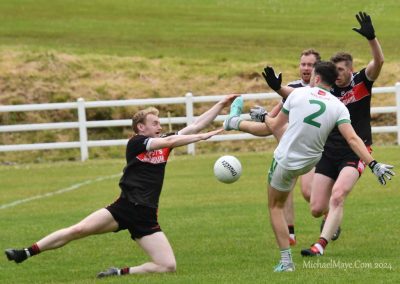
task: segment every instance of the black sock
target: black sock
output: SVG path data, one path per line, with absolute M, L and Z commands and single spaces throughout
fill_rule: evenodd
M 295 234 L 294 225 L 288 225 L 289 233 L 290 234 Z

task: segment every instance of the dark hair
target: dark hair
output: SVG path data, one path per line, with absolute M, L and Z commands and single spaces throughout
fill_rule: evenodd
M 314 72 L 315 74 L 320 76 L 323 83 L 328 84 L 326 85 L 332 86 L 335 82 L 338 76 L 338 73 L 335 64 L 331 62 L 327 61 L 320 61 L 315 64 L 314 68 Z
M 345 61 L 346 66 L 352 66 L 353 59 L 351 55 L 351 54 L 344 52 L 339 52 L 337 53 L 331 57 L 330 61 L 335 64 L 339 62 Z
M 316 59 L 316 63 L 317 62 L 321 61 L 321 57 L 319 53 L 315 50 L 311 48 L 309 49 L 303 50 L 300 56 L 301 58 L 304 54 L 304 56 L 313 55 L 314 55 Z

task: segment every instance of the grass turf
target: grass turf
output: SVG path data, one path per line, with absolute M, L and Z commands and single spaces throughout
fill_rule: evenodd
M 309 283 L 340 282 L 388 283 L 397 281 L 399 274 L 399 262 L 397 249 L 399 220 L 396 216 L 400 194 L 398 190 L 399 182 L 397 176 L 385 187 L 380 186 L 368 169 L 346 201 L 342 235 L 338 241 L 329 244 L 325 256 L 315 259 L 303 259 L 300 255 L 300 250 L 316 240 L 319 234 L 319 220 L 312 218 L 298 188 L 295 189 L 296 230 L 298 243 L 293 249 L 297 272 L 289 274 L 276 274 L 271 271 L 280 258 L 269 222 L 266 205 L 265 182 L 266 171 L 271 159 L 271 153 L 244 154 L 232 153 L 238 156 L 243 166 L 243 174 L 237 183 L 227 185 L 217 182 L 212 173 L 212 166 L 218 155 L 186 156 L 173 157 L 168 165 L 158 220 L 173 246 L 179 267 L 176 273 L 160 275 L 142 275 L 108 279 L 103 282 L 112 283 L 131 281 L 142 283 L 230 283 L 255 283 L 296 281 Z M 1 189 L 0 206 L 19 200 L 56 191 L 78 183 L 87 182 L 76 190 L 39 199 L 14 206 L 0 209 L 0 230 L 1 249 L 26 246 L 55 230 L 75 223 L 93 211 L 112 202 L 118 195 L 118 176 L 96 181 L 99 177 L 107 177 L 120 173 L 124 163 L 122 159 L 90 161 L 86 163 L 72 162 L 7 166 L 0 166 L 0 181 Z M 96 272 L 111 266 L 131 266 L 147 261 L 146 255 L 130 240 L 127 231 L 91 237 L 77 241 L 55 251 L 46 252 L 19 265 L 7 261 L 5 257 L 0 258 L 0 282 L 5 283 L 94 283 Z M 398 166 L 398 147 L 376 147 L 374 153 L 378 160 Z

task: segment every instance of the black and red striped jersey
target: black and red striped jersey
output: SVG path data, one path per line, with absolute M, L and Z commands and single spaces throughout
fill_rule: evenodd
M 166 164 L 170 153 L 172 149 L 168 148 L 147 151 L 146 148 L 148 142 L 151 137 L 140 135 L 136 135 L 128 141 L 126 149 L 126 161 L 127 163 L 123 171 L 123 174 L 120 180 L 119 185 L 122 191 L 121 197 L 126 198 L 133 203 L 154 208 L 158 208 L 159 199 L 163 184 Z
M 371 94 L 373 82 L 366 77 L 365 68 L 355 73 L 354 72 L 350 85 L 343 88 L 334 85 L 330 92 L 341 100 L 349 110 L 351 119 L 351 123 L 356 132 L 367 146 L 372 145 L 371 122 L 371 117 L 370 113 L 371 103 Z M 332 150 L 341 150 L 344 152 L 352 151 L 350 147 L 340 133 L 337 127 L 335 127 L 329 136 L 324 149 L 330 150 L 329 152 L 333 153 Z

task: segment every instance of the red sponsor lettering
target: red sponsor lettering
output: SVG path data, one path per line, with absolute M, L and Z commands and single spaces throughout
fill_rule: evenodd
M 352 103 L 353 103 L 362 99 L 365 97 L 369 96 L 370 94 L 364 83 L 360 83 L 356 85 L 342 96 L 339 98 L 341 102 L 345 104 L 346 105 Z
M 161 149 L 143 152 L 138 155 L 137 154 L 137 159 L 138 159 L 143 162 L 154 164 L 166 163 L 168 159 L 170 151 L 170 149 L 168 148 L 165 148 Z

